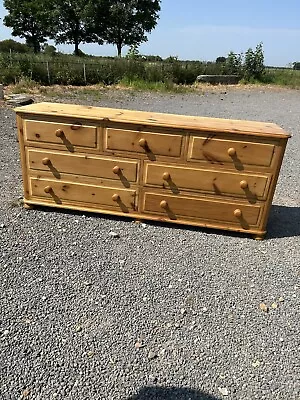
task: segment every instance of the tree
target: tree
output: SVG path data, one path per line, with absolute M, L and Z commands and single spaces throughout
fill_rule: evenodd
M 300 62 L 294 62 L 293 65 L 293 69 L 296 70 L 300 70 Z
M 126 1 L 116 0 L 105 0 L 101 1 L 96 1 L 93 7 L 94 8 L 93 15 L 97 18 L 94 18 L 94 29 L 98 35 L 98 39 L 117 46 L 118 57 L 121 57 L 122 48 L 126 45 L 130 46 L 139 45 L 147 40 L 146 32 L 148 33 L 152 31 L 156 25 L 159 17 L 160 5 L 160 0 L 130 0 Z M 102 17 L 104 12 L 105 16 L 105 22 Z
M 242 65 L 242 56 L 241 54 L 237 54 L 231 51 L 228 55 L 227 57 L 225 66 L 225 70 L 227 74 L 237 75 L 241 75 Z
M 12 52 L 17 53 L 27 53 L 32 50 L 25 44 L 15 41 L 11 39 L 7 39 L 7 40 L 0 41 L 0 53 L 8 53 Z
M 216 62 L 217 64 L 221 64 L 226 62 L 226 57 L 220 56 L 221 57 L 217 57 Z
M 140 58 L 141 58 L 141 56 L 139 52 L 138 47 L 137 45 L 132 45 L 129 50 L 126 56 L 126 58 L 134 60 L 136 60 Z
M 43 53 L 48 56 L 50 57 L 54 57 L 56 54 L 56 50 L 55 46 L 51 45 L 45 44 L 43 48 Z
M 246 79 L 252 79 L 250 78 L 259 79 L 262 77 L 265 68 L 264 65 L 264 60 L 263 47 L 262 43 L 259 43 L 256 47 L 255 51 L 253 51 L 251 47 L 246 51 L 245 56 L 244 64 L 245 76 Z
M 66 1 L 62 0 L 52 0 L 54 6 L 52 13 L 52 21 L 53 29 L 50 37 L 55 40 L 56 44 L 74 44 L 75 48 L 74 53 L 76 56 L 80 55 L 79 47 L 80 43 L 88 43 L 97 41 L 102 44 L 103 40 L 99 39 L 97 35 L 92 30 L 91 23 L 95 17 L 91 12 L 91 4 L 95 3 L 98 5 L 102 4 L 101 0 L 90 1 L 88 0 L 70 0 Z M 103 20 L 105 16 L 103 13 L 99 19 Z
M 4 19 L 4 24 L 8 27 L 12 28 L 12 36 L 18 36 L 26 39 L 26 44 L 32 48 L 35 53 L 40 52 L 41 48 L 41 44 L 45 43 L 49 32 L 49 14 L 47 4 L 48 0 L 43 1 L 35 0 L 4 0 L 4 7 L 8 10 L 9 14 Z

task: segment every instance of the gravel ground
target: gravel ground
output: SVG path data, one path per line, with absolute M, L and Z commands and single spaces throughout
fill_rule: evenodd
M 14 112 L 5 106 L 0 108 L 1 133 L 0 138 L 0 183 L 1 191 L 0 214 L 0 356 L 0 399 L 118 399 L 131 400 L 154 399 L 193 399 L 212 400 L 231 399 L 300 400 L 300 329 L 299 325 L 300 215 L 299 175 L 300 169 L 300 93 L 296 91 L 267 89 L 232 89 L 218 90 L 201 94 L 165 95 L 107 91 L 97 99 L 89 95 L 53 100 L 87 104 L 196 115 L 268 121 L 275 122 L 294 135 L 289 142 L 274 199 L 266 240 L 258 242 L 244 235 L 154 223 L 138 224 L 126 219 L 47 209 L 25 211 L 19 204 L 22 188 Z M 269 306 L 269 313 L 260 309 L 261 302 Z M 120 237 L 115 239 L 109 232 L 117 232 Z

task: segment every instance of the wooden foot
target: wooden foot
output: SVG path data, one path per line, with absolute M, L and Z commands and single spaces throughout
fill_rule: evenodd
M 23 205 L 26 210 L 32 210 L 34 207 L 32 204 L 24 203 L 24 205 Z
M 259 241 L 264 240 L 265 236 L 265 233 L 261 233 L 263 234 L 257 234 L 253 235 L 253 238 L 256 240 L 261 240 Z

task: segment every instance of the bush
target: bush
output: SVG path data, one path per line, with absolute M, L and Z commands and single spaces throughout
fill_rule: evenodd
M 20 43 L 15 41 L 11 39 L 6 40 L 0 41 L 0 53 L 27 53 L 31 51 L 30 47 L 29 47 L 25 44 Z
M 293 65 L 293 69 L 296 70 L 300 70 L 300 62 L 294 62 Z
M 50 57 L 54 57 L 56 54 L 56 50 L 55 46 L 51 45 L 45 44 L 43 48 L 43 53 L 48 56 Z
M 74 85 L 96 84 L 98 83 L 107 85 L 116 84 L 123 80 L 132 81 L 145 81 L 149 83 L 160 83 L 170 85 L 174 84 L 181 85 L 189 85 L 194 83 L 198 75 L 206 74 L 208 75 L 233 74 L 246 79 L 264 79 L 263 54 L 261 43 L 254 52 L 250 48 L 246 53 L 244 65 L 242 55 L 230 52 L 224 64 L 219 56 L 219 62 L 181 61 L 175 56 L 168 57 L 165 61 L 157 60 L 155 55 L 149 62 L 138 54 L 134 47 L 127 58 L 97 57 L 79 57 L 54 52 L 55 48 L 51 46 L 46 46 L 42 55 L 0 53 L 0 78 L 4 84 L 15 83 L 25 77 L 43 85 L 55 84 Z
M 216 64 L 219 64 L 226 63 L 226 57 L 224 57 L 220 56 L 222 57 L 217 57 L 216 62 Z
M 261 43 L 256 46 L 256 48 L 254 52 L 250 47 L 247 51 L 245 55 L 244 66 L 244 78 L 247 80 L 252 80 L 250 79 L 259 80 L 262 78 L 265 69 L 264 64 L 264 57 L 262 43 Z
M 234 75 L 236 75 L 242 77 L 243 73 L 242 72 L 242 56 L 241 54 L 237 54 L 231 51 L 228 55 L 226 62 L 224 66 L 223 70 L 225 74 Z

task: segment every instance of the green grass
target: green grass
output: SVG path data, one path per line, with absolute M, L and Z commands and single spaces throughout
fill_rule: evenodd
M 42 54 L 38 55 L 28 54 L 16 54 L 8 55 L 0 52 L 0 80 L 4 85 L 16 84 L 14 91 L 20 93 L 30 93 L 34 86 L 41 85 L 52 87 L 52 85 L 74 85 L 74 87 L 89 85 L 112 86 L 124 87 L 139 91 L 173 92 L 180 93 L 190 92 L 194 90 L 196 77 L 201 74 L 218 74 L 226 72 L 222 65 L 197 61 L 151 62 L 121 58 L 77 57 L 70 55 L 59 55 L 51 57 Z M 300 89 L 300 71 L 290 69 L 266 68 L 265 75 L 258 81 L 249 80 L 250 82 L 242 80 L 241 83 L 262 84 L 268 84 Z M 93 90 L 87 89 L 86 95 L 100 96 Z M 85 95 L 82 90 L 79 95 Z M 47 94 L 51 95 L 51 89 Z M 244 71 L 241 70 L 241 77 Z
M 284 69 L 267 69 L 264 77 L 262 81 L 262 83 L 278 85 L 279 86 L 283 86 L 296 89 L 300 89 L 300 71 L 298 70 Z
M 204 88 L 199 84 L 178 84 L 168 77 L 164 80 L 160 80 L 158 76 L 149 76 L 143 79 L 135 75 L 131 77 L 126 76 L 111 85 L 103 83 L 92 84 L 87 86 L 58 84 L 49 86 L 40 84 L 23 75 L 15 82 L 7 88 L 7 93 L 21 93 L 42 95 L 51 98 L 55 98 L 62 96 L 69 98 L 78 98 L 100 100 L 110 88 L 115 89 L 125 89 L 132 95 L 140 91 L 168 93 L 182 93 L 202 92 L 203 95 Z M 264 74 L 260 81 L 254 80 L 247 81 L 242 79 L 239 84 L 266 85 L 290 88 L 295 89 L 300 89 L 300 70 L 267 68 Z M 209 91 L 209 88 L 204 89 Z
M 119 86 L 128 88 L 140 91 L 152 91 L 156 92 L 175 93 L 185 93 L 194 91 L 194 87 L 191 85 L 177 85 L 170 81 L 166 82 L 151 82 L 139 79 L 132 79 L 124 78 L 120 81 Z

